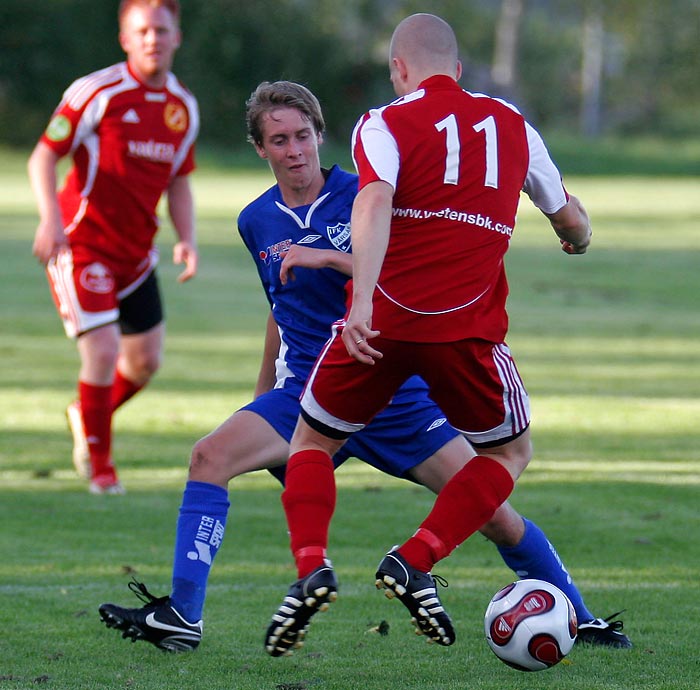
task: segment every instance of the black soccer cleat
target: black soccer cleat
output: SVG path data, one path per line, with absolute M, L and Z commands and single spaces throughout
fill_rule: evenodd
M 272 657 L 291 655 L 293 650 L 301 647 L 307 632 L 311 617 L 319 611 L 325 611 L 337 598 L 337 581 L 330 561 L 318 567 L 306 576 L 291 585 L 286 596 L 278 610 L 273 616 L 265 637 L 265 649 Z
M 378 589 L 384 588 L 387 598 L 397 597 L 408 609 L 412 617 L 412 622 L 416 627 L 416 632 L 427 636 L 429 640 L 447 647 L 455 642 L 456 636 L 450 617 L 444 609 L 436 590 L 436 582 L 448 586 L 443 578 L 435 577 L 430 573 L 424 573 L 412 567 L 394 547 L 379 564 L 376 575 L 376 585 Z
M 577 643 L 611 647 L 616 648 L 630 648 L 633 646 L 630 640 L 626 635 L 622 633 L 623 623 L 621 620 L 613 620 L 624 611 L 620 611 L 604 619 L 599 618 L 583 623 L 579 623 L 578 628 Z
M 139 599 L 145 602 L 145 606 L 138 608 L 123 608 L 106 602 L 99 607 L 100 618 L 108 628 L 115 628 L 122 631 L 122 638 L 129 638 L 133 641 L 144 640 L 163 650 L 176 652 L 191 651 L 197 648 L 201 640 L 203 628 L 202 620 L 195 623 L 189 623 L 172 607 L 169 596 L 156 598 L 148 591 L 144 584 L 134 580 L 129 583 L 129 587 Z

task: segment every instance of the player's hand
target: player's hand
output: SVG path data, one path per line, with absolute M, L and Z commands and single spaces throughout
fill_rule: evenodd
M 198 253 L 195 247 L 189 242 L 180 241 L 175 244 L 173 250 L 173 263 L 177 265 L 185 263 L 185 268 L 179 275 L 177 279 L 180 283 L 186 282 L 196 275 L 198 268 Z
M 61 224 L 57 222 L 54 223 L 41 221 L 38 226 L 36 231 L 32 249 L 32 253 L 44 267 L 51 259 L 56 257 L 61 250 L 67 246 L 67 239 Z
M 585 254 L 590 243 L 590 239 L 584 244 L 575 244 L 564 240 L 560 240 L 561 245 L 564 252 L 571 255 L 576 255 Z
M 343 328 L 342 337 L 348 353 L 360 362 L 374 366 L 375 360 L 383 358 L 382 353 L 371 346 L 368 341 L 379 335 L 380 331 L 371 329 L 371 307 L 363 308 L 353 305 Z
M 302 267 L 316 269 L 323 268 L 328 266 L 328 251 L 292 244 L 288 250 L 279 254 L 283 258 L 280 268 L 280 281 L 285 286 L 289 280 L 295 280 L 294 267 Z

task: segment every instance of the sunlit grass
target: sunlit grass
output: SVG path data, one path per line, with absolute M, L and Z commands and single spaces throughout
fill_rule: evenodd
M 229 487 L 232 505 L 226 539 L 210 578 L 205 642 L 195 656 L 163 656 L 144 644 L 129 645 L 99 625 L 95 607 L 106 600 L 138 605 L 124 585 L 133 574 L 163 595 L 169 587 L 175 523 L 192 444 L 250 399 L 257 373 L 267 307 L 251 262 L 235 231 L 235 215 L 272 179 L 263 161 L 254 171 L 200 170 L 195 176 L 202 260 L 200 276 L 188 286 L 177 285 L 169 254 L 173 236 L 166 223 L 161 233 L 161 280 L 169 326 L 163 367 L 149 388 L 116 414 L 114 456 L 129 494 L 105 500 L 90 496 L 72 470 L 63 409 L 74 395 L 78 361 L 74 346 L 63 337 L 43 276 L 30 251 L 36 218 L 20 155 L 0 169 L 0 266 L 4 285 L 0 311 L 0 551 L 0 609 L 9 626 L 0 640 L 0 687 L 113 688 L 168 690 L 184 687 L 385 690 L 389 687 L 497 690 L 510 686 L 530 690 L 696 690 L 698 677 L 693 627 L 698 590 L 700 450 L 700 312 L 696 304 L 700 288 L 700 187 L 696 178 L 571 178 L 564 181 L 584 202 L 593 218 L 594 242 L 586 257 L 565 257 L 540 214 L 524 198 L 508 264 L 511 288 L 509 343 L 531 396 L 535 457 L 513 493 L 513 504 L 547 530 L 593 610 L 603 616 L 626 607 L 625 625 L 636 647 L 628 653 L 576 648 L 565 664 L 543 674 L 523 676 L 497 662 L 484 643 L 481 617 L 490 595 L 512 578 L 491 544 L 476 535 L 438 567 L 451 583 L 443 597 L 459 627 L 459 642 L 447 651 L 413 638 L 403 607 L 374 591 L 373 569 L 385 549 L 409 536 L 432 505 L 432 494 L 352 460 L 338 471 L 338 505 L 331 533 L 332 556 L 341 580 L 341 599 L 313 625 L 307 646 L 292 659 L 270 660 L 261 649 L 262 630 L 294 574 L 278 484 L 264 471 L 238 478 Z M 368 632 L 383 619 L 392 625 L 387 638 Z

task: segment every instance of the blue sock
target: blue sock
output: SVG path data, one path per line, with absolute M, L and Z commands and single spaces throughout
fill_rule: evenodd
M 556 586 L 566 594 L 575 609 L 579 623 L 588 622 L 594 618 L 585 605 L 582 597 L 554 547 L 548 540 L 540 528 L 532 522 L 524 518 L 525 532 L 519 544 L 513 547 L 504 547 L 498 546 L 498 550 L 507 566 L 521 578 L 530 578 L 544 580 Z
M 216 485 L 202 482 L 188 481 L 185 488 L 178 518 L 173 568 L 171 602 L 175 609 L 189 622 L 198 622 L 202 617 L 207 582 L 212 562 L 222 542 L 229 505 L 228 491 Z

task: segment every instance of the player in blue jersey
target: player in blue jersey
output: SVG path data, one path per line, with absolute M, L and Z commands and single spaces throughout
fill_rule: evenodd
M 290 441 L 300 409 L 299 396 L 318 353 L 326 342 L 333 322 L 344 314 L 344 288 L 351 271 L 350 212 L 357 189 L 357 178 L 335 166 L 328 171 L 320 167 L 319 150 L 325 125 L 317 99 L 305 87 L 289 82 L 261 83 L 247 103 L 248 136 L 260 156 L 268 161 L 278 183 L 246 207 L 238 218 L 239 231 L 255 262 L 271 310 L 266 331 L 264 354 L 253 402 L 237 411 L 216 429 L 195 444 L 177 526 L 171 595 L 154 598 L 142 583 L 132 582 L 129 587 L 147 604 L 140 608 L 125 608 L 111 604 L 100 605 L 100 616 L 107 626 L 123 630 L 123 637 L 142 639 L 164 649 L 183 651 L 197 648 L 202 636 L 202 614 L 209 572 L 224 535 L 229 506 L 228 482 L 243 473 L 267 468 L 283 482 Z M 334 459 L 336 466 L 355 456 L 391 475 L 416 481 L 436 492 L 463 466 L 468 444 L 427 396 L 427 387 L 419 378 L 408 380 L 389 407 L 349 440 Z M 534 522 L 526 521 L 506 502 L 481 532 L 496 544 L 506 564 L 520 576 L 547 580 L 565 590 L 584 626 L 582 639 L 598 644 L 621 647 L 631 646 L 618 621 L 607 622 L 592 615 L 551 544 Z

